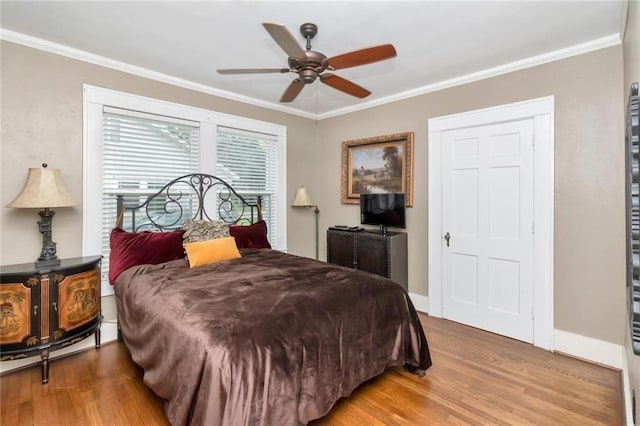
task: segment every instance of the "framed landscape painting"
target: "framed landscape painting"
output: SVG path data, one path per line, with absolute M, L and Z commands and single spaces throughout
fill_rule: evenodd
M 406 207 L 412 207 L 413 174 L 413 132 L 409 132 L 347 141 L 342 141 L 342 167 L 341 172 L 342 204 L 359 204 L 360 194 L 365 193 L 405 193 Z

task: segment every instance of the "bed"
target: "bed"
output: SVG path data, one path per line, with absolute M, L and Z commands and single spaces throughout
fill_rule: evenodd
M 119 272 L 113 280 L 121 335 L 134 360 L 144 371 L 144 383 L 165 401 L 166 416 L 172 425 L 300 425 L 325 416 L 338 399 L 350 395 L 356 387 L 392 366 L 401 366 L 422 377 L 431 364 L 428 345 L 416 312 L 405 290 L 399 285 L 383 277 L 269 249 L 242 239 L 257 228 L 262 237 L 266 237 L 260 199 L 242 196 L 224 181 L 211 175 L 193 174 L 174 179 L 140 205 L 128 207 L 123 197 L 118 198 L 119 225 L 126 223 L 127 231 L 117 227 L 112 235 L 112 259 L 119 263 Z M 154 242 L 141 247 L 126 243 L 124 250 L 113 238 L 184 238 L 181 228 L 185 218 L 191 221 L 223 221 L 231 225 L 228 232 L 241 236 L 235 239 L 239 256 L 190 267 L 193 250 L 185 260 L 184 254 L 130 266 L 113 256 L 153 255 L 153 247 L 166 244 Z M 136 253 L 121 254 L 133 248 Z

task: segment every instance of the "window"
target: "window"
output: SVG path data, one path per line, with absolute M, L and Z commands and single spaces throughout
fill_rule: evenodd
M 267 223 L 269 241 L 274 241 L 277 231 L 277 222 L 273 213 L 276 209 L 278 197 L 277 190 L 277 138 L 273 135 L 245 131 L 219 126 L 217 133 L 217 175 L 228 183 L 244 198 L 251 202 L 256 202 L 258 197 L 261 197 L 263 217 Z
M 103 259 L 102 268 L 108 272 L 109 236 L 116 220 L 116 194 L 123 194 L 126 206 L 134 207 L 144 202 L 148 196 L 154 194 L 168 182 L 176 177 L 198 171 L 199 123 L 140 113 L 105 106 L 103 110 L 102 201 L 102 249 Z M 163 203 L 160 201 L 157 206 L 158 214 L 162 214 Z M 130 224 L 125 223 L 125 229 L 130 230 Z
M 626 151 L 625 155 L 626 163 L 626 229 L 627 237 L 626 258 L 627 268 L 626 279 L 629 327 L 634 354 L 640 355 L 640 208 L 640 175 L 638 171 L 640 167 L 640 117 L 639 86 L 637 82 L 631 84 L 626 111 L 626 124 L 625 141 Z
M 286 136 L 284 127 L 268 123 L 93 87 L 85 85 L 84 114 L 84 151 L 83 238 L 83 255 L 103 254 L 103 295 L 112 293 L 108 280 L 109 237 L 116 220 L 116 194 L 123 194 L 126 206 L 135 206 L 140 204 L 174 178 L 190 173 L 199 172 L 216 175 L 226 181 L 241 195 L 253 202 L 260 196 L 263 204 L 263 216 L 268 226 L 270 242 L 275 249 L 286 250 L 286 199 L 285 170 Z

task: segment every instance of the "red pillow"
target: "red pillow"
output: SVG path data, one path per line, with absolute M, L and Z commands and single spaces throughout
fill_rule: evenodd
M 179 259 L 184 258 L 183 239 L 184 230 L 178 230 L 170 232 L 146 232 L 133 233 L 127 232 L 119 228 L 114 228 L 111 233 L 110 240 L 109 281 L 113 285 L 118 276 L 125 270 L 133 266 L 144 264 L 157 264 Z
M 248 226 L 231 226 L 229 229 L 229 234 L 236 239 L 236 244 L 239 249 L 244 248 L 260 248 L 258 249 L 266 248 L 270 249 L 271 246 L 267 238 L 267 226 L 265 221 L 262 220 Z

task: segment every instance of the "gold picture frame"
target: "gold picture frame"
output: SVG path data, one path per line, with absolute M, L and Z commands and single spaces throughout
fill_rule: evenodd
M 343 204 L 359 204 L 361 193 L 381 192 L 394 193 L 398 192 L 405 193 L 406 207 L 413 207 L 413 148 L 414 132 L 408 132 L 354 140 L 342 141 L 341 191 Z

